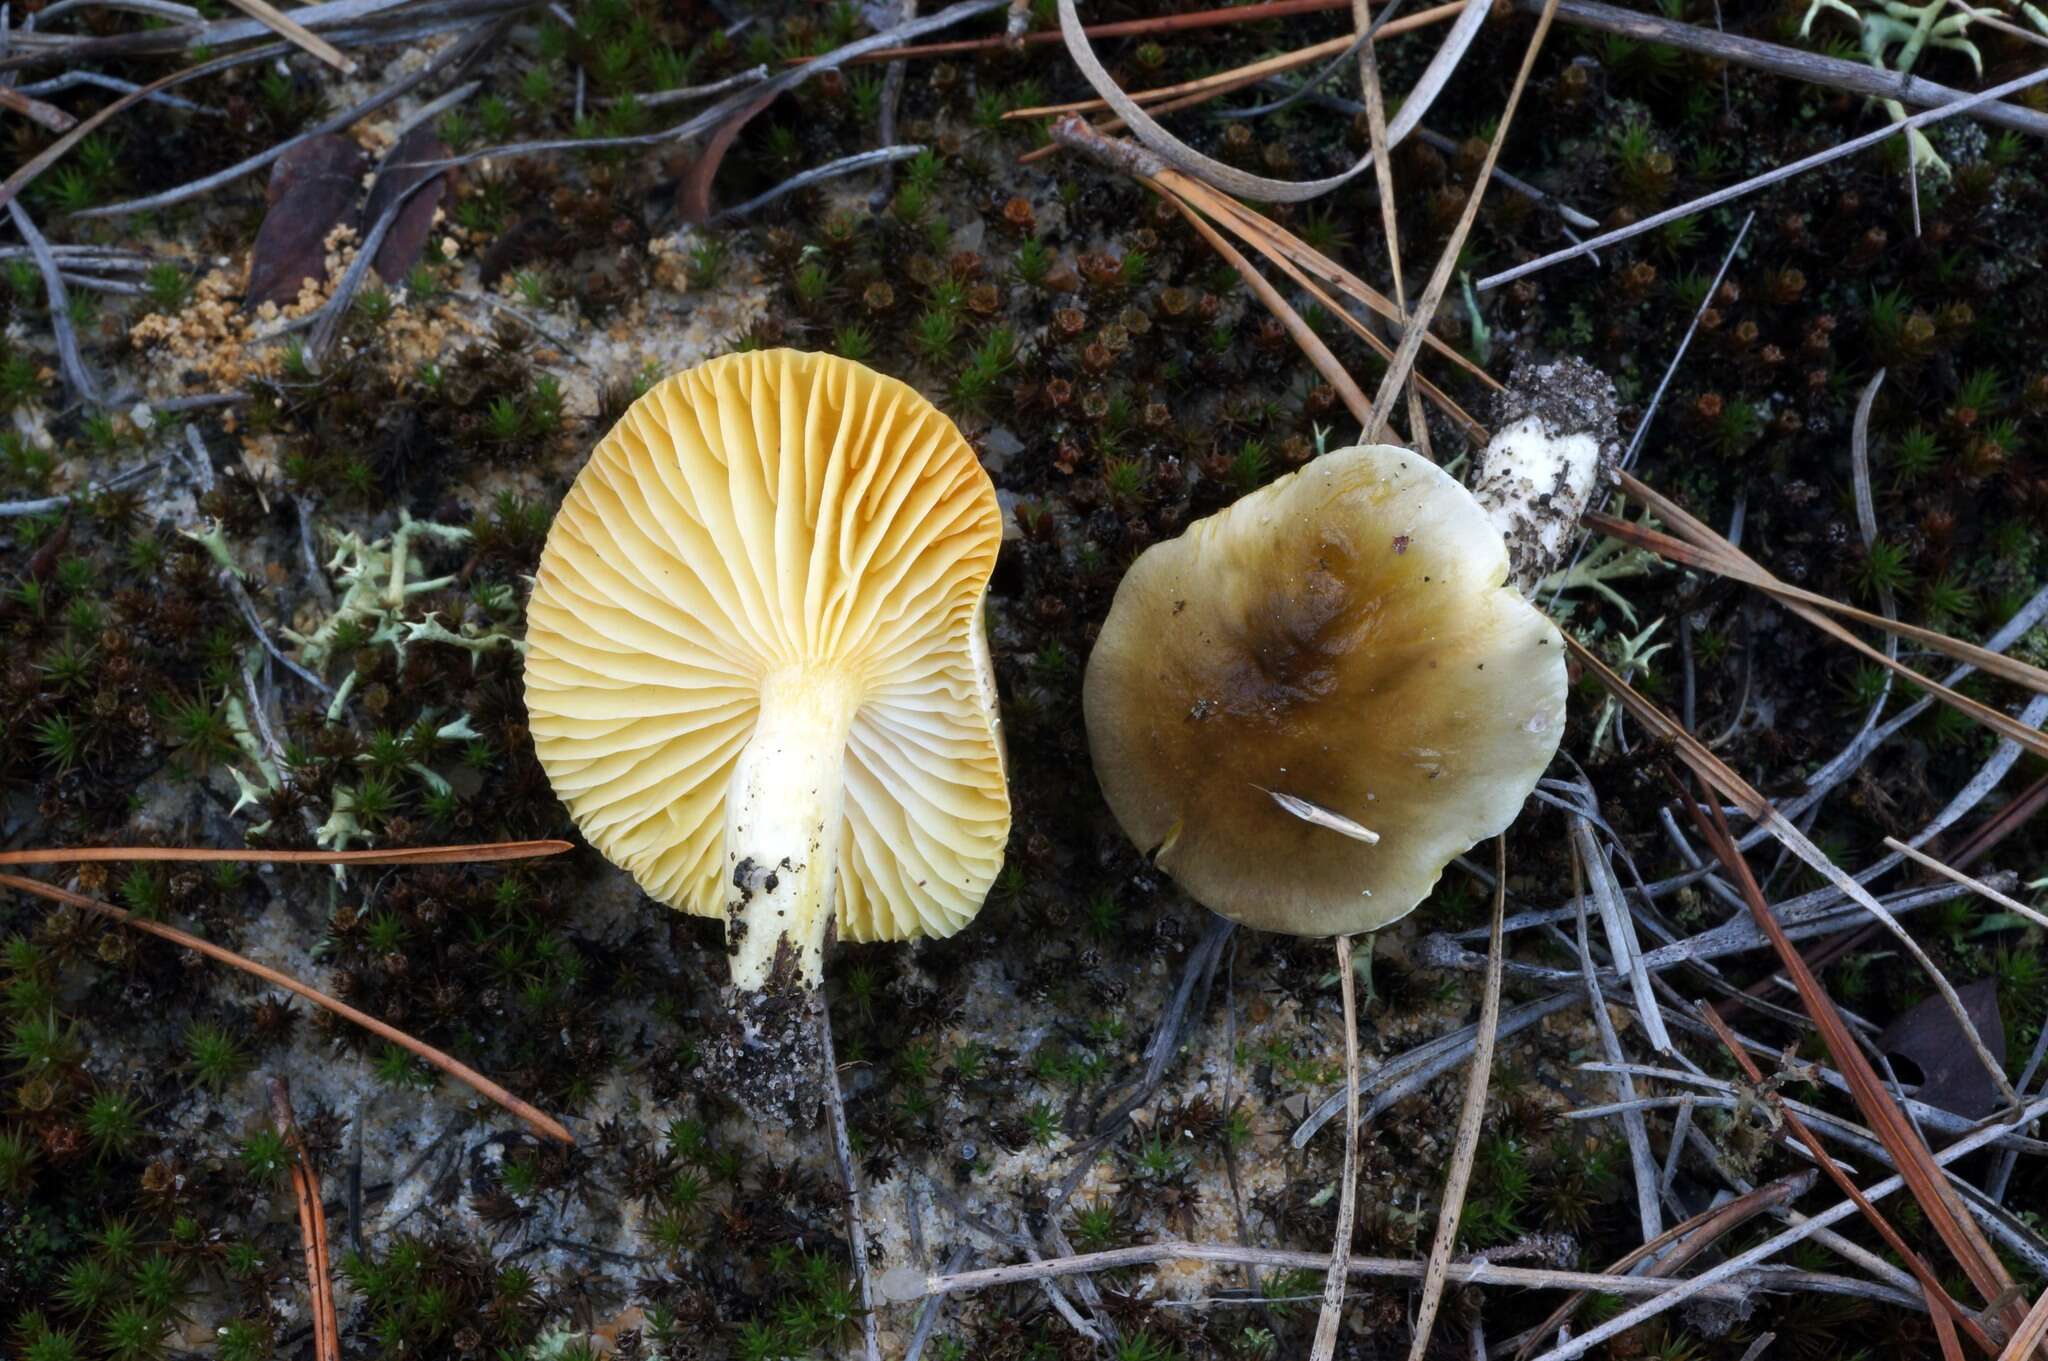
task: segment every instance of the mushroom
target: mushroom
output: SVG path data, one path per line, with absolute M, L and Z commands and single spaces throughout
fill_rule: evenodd
M 525 693 L 537 757 L 587 839 L 656 898 L 685 912 L 724 917 L 734 998 L 746 1046 L 769 1049 L 798 1033 L 801 1008 L 821 982 L 824 950 L 832 937 L 861 941 L 952 935 L 976 914 L 1001 864 L 1010 821 L 996 694 L 980 610 L 1003 532 L 991 482 L 953 423 L 905 384 L 835 356 L 780 350 L 726 356 L 669 377 L 636 401 L 593 452 L 552 523 L 530 604 Z
M 1605 490 L 1622 456 L 1614 385 L 1603 373 L 1580 359 L 1568 357 L 1541 364 L 1520 364 L 1495 402 L 1496 432 L 1474 459 L 1473 494 L 1507 542 L 1514 587 L 1529 594 L 1561 563 L 1596 492 Z
M 1567 672 L 1557 629 L 1510 586 L 1504 539 L 1468 491 L 1428 460 L 1398 447 L 1364 446 L 1331 452 L 1143 553 L 1121 583 L 1086 668 L 1083 705 L 1093 763 L 1108 804 L 1126 833 L 1202 904 L 1244 925 L 1295 934 L 1344 936 L 1378 929 L 1407 914 L 1428 894 L 1449 860 L 1511 823 L 1560 743 Z

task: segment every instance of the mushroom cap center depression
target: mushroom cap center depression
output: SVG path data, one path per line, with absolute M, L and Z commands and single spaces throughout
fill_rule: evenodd
M 1508 563 L 1498 534 L 1463 489 L 1428 462 L 1407 451 L 1379 447 L 1334 452 L 1142 556 L 1122 586 L 1090 664 L 1086 696 L 1091 745 L 1105 793 L 1127 832 L 1207 906 L 1250 925 L 1311 935 L 1374 929 L 1412 909 L 1451 858 L 1512 819 L 1558 743 L 1566 684 L 1561 643 L 1550 623 L 1503 583 Z M 1274 793 L 1307 800 L 1380 835 L 1371 845 L 1283 810 Z

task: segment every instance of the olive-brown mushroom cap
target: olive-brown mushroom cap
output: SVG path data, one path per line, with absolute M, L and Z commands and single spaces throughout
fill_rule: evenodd
M 977 912 L 1000 865 L 1010 823 L 993 679 L 979 613 L 1002 533 L 991 482 L 951 421 L 904 384 L 837 357 L 779 350 L 724 357 L 667 378 L 638 400 L 591 454 L 550 530 L 529 611 L 526 695 L 537 756 L 586 837 L 658 899 L 695 914 L 720 915 L 732 890 L 725 852 L 728 789 L 771 691 L 787 706 L 845 709 L 843 824 L 836 831 L 836 933 L 854 941 L 952 934 Z
M 1509 562 L 1499 533 L 1467 492 L 1426 458 L 1388 445 L 1333 451 L 1143 553 L 1122 582 L 1088 663 L 1083 702 L 1093 763 L 1108 804 L 1128 835 L 1208 908 L 1253 927 L 1306 935 L 1348 934 L 1382 927 L 1415 908 L 1452 858 L 1511 823 L 1557 748 L 1564 722 L 1566 671 L 1561 639 L 1548 620 L 1505 583 Z M 1285 811 L 1275 794 L 1307 801 L 1378 834 L 1372 845 Z

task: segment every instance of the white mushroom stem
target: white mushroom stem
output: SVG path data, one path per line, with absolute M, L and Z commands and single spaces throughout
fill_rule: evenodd
M 1613 470 L 1621 453 L 1616 431 L 1616 400 L 1611 381 L 1591 366 L 1572 358 L 1518 369 L 1498 404 L 1496 433 L 1474 462 L 1471 491 L 1507 544 L 1511 566 L 1510 583 L 1526 596 L 1565 560 L 1577 533 L 1579 520 Z
M 732 985 L 754 993 L 819 987 L 826 936 L 836 910 L 840 835 L 844 824 L 845 752 L 857 701 L 841 678 L 793 671 L 769 678 L 763 687 L 757 725 L 734 770 L 728 795 L 725 844 L 728 858 L 726 914 Z

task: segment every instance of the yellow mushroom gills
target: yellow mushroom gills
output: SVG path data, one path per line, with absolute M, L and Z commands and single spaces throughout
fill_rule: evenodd
M 733 985 L 744 993 L 804 994 L 818 985 L 829 936 L 868 941 L 953 933 L 976 914 L 1000 866 L 1010 822 L 995 691 L 980 612 L 1002 533 L 993 486 L 953 423 L 904 384 L 837 357 L 780 350 L 724 357 L 668 378 L 639 399 L 597 447 L 562 505 L 543 552 L 529 614 L 526 695 L 537 756 L 587 838 L 656 898 L 684 911 L 726 918 Z
M 1559 745 L 1564 721 L 1567 667 L 1556 628 L 1507 583 L 1509 564 L 1501 533 L 1466 489 L 1428 460 L 1398 447 L 1372 446 L 1332 451 L 1142 554 L 1122 582 L 1086 668 L 1084 707 L 1093 764 L 1110 808 L 1127 834 L 1204 905 L 1248 926 L 1310 936 L 1377 930 L 1414 909 L 1452 858 L 1511 823 Z

